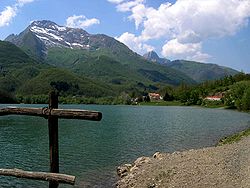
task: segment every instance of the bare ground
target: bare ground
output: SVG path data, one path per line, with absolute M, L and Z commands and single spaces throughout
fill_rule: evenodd
M 158 152 L 152 157 L 143 157 L 139 158 L 131 165 L 126 165 L 118 168 L 118 173 L 122 178 L 117 183 L 117 188 L 173 188 L 229 188 L 250 188 L 250 135 L 238 142 L 233 144 L 188 151 L 162 154 Z

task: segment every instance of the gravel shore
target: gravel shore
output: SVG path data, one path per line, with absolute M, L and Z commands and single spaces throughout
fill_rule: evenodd
M 127 164 L 118 168 L 118 173 L 121 178 L 117 183 L 117 188 L 174 188 L 207 188 L 205 187 L 214 188 L 250 188 L 250 136 L 248 136 L 236 143 L 215 147 L 203 148 L 205 149 L 192 150 L 181 152 L 177 152 L 170 154 L 166 153 L 162 154 L 158 152 L 151 157 L 143 157 L 139 158 L 132 164 Z

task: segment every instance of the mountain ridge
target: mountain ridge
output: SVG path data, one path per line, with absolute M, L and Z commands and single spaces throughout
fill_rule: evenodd
M 37 95 L 48 94 L 50 90 L 56 87 L 60 90 L 62 95 L 67 94 L 65 95 L 79 94 L 90 97 L 91 96 L 95 97 L 99 97 L 103 95 L 109 95 L 114 96 L 116 95 L 112 88 L 108 86 L 90 79 L 84 77 L 80 77 L 77 75 L 67 70 L 60 68 L 56 68 L 44 63 L 41 63 L 31 58 L 23 51 L 12 43 L 4 41 L 0 41 L 0 92 L 4 91 L 10 94 L 21 95 Z
M 143 55 L 143 57 L 155 63 L 163 64 L 165 66 L 172 68 L 181 72 L 192 78 L 194 80 L 199 83 L 209 80 L 213 80 L 222 78 L 226 76 L 233 75 L 234 75 L 240 72 L 231 68 L 211 63 L 204 63 L 193 61 L 181 60 L 177 60 L 171 61 L 167 59 L 163 58 L 160 58 L 156 52 L 152 51 Z
M 92 35 L 81 29 L 70 28 L 57 25 L 56 23 L 44 20 L 34 22 L 18 35 L 11 35 L 5 39 L 20 47 L 28 54 L 32 57 L 41 61 L 60 68 L 66 68 L 79 75 L 80 76 L 86 76 L 92 79 L 96 79 L 115 86 L 116 88 L 118 82 L 111 80 L 125 80 L 125 82 L 120 82 L 119 88 L 123 85 L 125 90 L 130 88 L 138 83 L 143 83 L 147 88 L 150 85 L 161 85 L 166 84 L 177 85 L 183 82 L 189 84 L 195 84 L 194 80 L 182 73 L 174 69 L 156 64 L 154 65 L 138 54 L 129 49 L 127 46 L 113 38 L 103 34 L 98 34 Z M 111 74 L 114 72 L 115 77 Z M 111 65 L 111 62 L 116 63 Z M 111 66 L 114 69 L 110 69 Z
M 154 52 L 149 53 L 143 57 L 129 49 L 127 46 L 113 38 L 103 34 L 98 34 L 92 35 L 82 29 L 69 28 L 62 26 L 50 21 L 43 20 L 34 22 L 31 24 L 19 34 L 15 35 L 10 35 L 6 38 L 6 42 L 0 43 L 0 54 L 2 50 L 4 55 L 0 59 L 0 74 L 0 90 L 8 91 L 12 93 L 26 95 L 33 94 L 37 95 L 46 93 L 54 87 L 62 91 L 62 95 L 71 96 L 102 97 L 114 97 L 131 95 L 140 96 L 150 92 L 155 92 L 167 86 L 177 86 L 183 83 L 191 85 L 210 79 L 215 79 L 228 75 L 231 69 L 223 67 L 223 72 L 218 65 L 203 64 L 196 62 L 190 62 L 182 60 L 171 61 L 160 57 Z M 4 45 L 11 48 L 6 52 Z M 11 56 L 5 55 L 11 52 Z M 30 64 L 21 64 L 25 62 Z M 9 74 L 5 77 L 6 72 Z
M 20 47 L 22 47 L 26 41 L 24 41 L 24 35 L 31 33 L 37 37 L 43 44 L 42 50 L 46 55 L 47 50 L 54 47 L 59 47 L 75 49 L 96 50 L 100 48 L 112 48 L 116 45 L 123 45 L 123 47 L 128 47 L 113 38 L 108 36 L 104 34 L 90 34 L 86 31 L 82 29 L 78 28 L 72 28 L 68 27 L 60 26 L 53 22 L 48 20 L 43 20 L 41 21 L 35 21 L 30 24 L 24 31 L 16 35 L 12 34 L 8 36 L 5 40 L 13 43 Z M 136 54 L 135 52 L 132 53 Z
M 165 58 L 160 58 L 156 52 L 154 51 L 150 51 L 146 53 L 142 56 L 147 60 L 148 60 L 161 64 L 166 64 L 171 62 L 171 61 Z

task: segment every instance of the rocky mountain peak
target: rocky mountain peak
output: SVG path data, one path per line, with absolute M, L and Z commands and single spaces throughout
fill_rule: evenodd
M 12 35 L 8 36 L 5 40 L 13 43 L 19 47 L 25 47 L 26 52 L 32 57 L 39 60 L 43 60 L 47 55 L 49 49 L 56 47 L 63 48 L 78 49 L 89 50 L 93 51 L 101 49 L 109 49 L 113 53 L 118 54 L 122 51 L 127 54 L 135 54 L 129 48 L 120 42 L 113 38 L 103 34 L 90 34 L 84 30 L 79 28 L 72 28 L 59 25 L 51 21 L 45 20 L 40 21 L 35 21 L 30 24 L 24 31 L 17 35 Z
M 162 64 L 170 63 L 171 61 L 167 59 L 163 58 L 160 58 L 156 52 L 155 51 L 151 51 L 143 55 L 144 58 L 150 61 L 156 62 Z
M 56 23 L 48 20 L 40 20 L 42 21 L 37 20 L 35 21 L 33 21 L 30 26 L 34 26 L 45 27 L 49 27 L 57 25 Z
M 152 61 L 156 61 L 156 62 L 160 59 L 158 55 L 155 51 L 150 51 L 143 55 L 144 59 L 145 58 Z
M 35 21 L 28 27 L 30 31 L 34 34 L 45 44 L 47 48 L 56 47 L 63 47 L 75 49 L 88 49 L 89 47 L 89 36 L 91 35 L 82 29 L 68 28 L 69 27 L 60 26 L 55 23 L 51 21 L 45 20 L 41 20 L 43 21 Z

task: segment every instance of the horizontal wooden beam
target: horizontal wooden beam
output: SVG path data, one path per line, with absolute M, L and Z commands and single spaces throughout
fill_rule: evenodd
M 23 178 L 39 180 L 48 181 L 55 181 L 59 183 L 69 184 L 74 185 L 75 183 L 75 176 L 63 174 L 55 173 L 39 172 L 35 172 L 25 171 L 18 169 L 0 169 L 0 175 L 7 176 L 11 176 L 19 178 Z
M 46 107 L 47 108 L 23 108 L 11 107 L 7 107 L 9 108 L 4 108 L 0 109 L 0 116 L 9 115 L 21 115 L 38 116 L 46 118 L 49 116 L 66 119 L 79 119 L 96 121 L 100 121 L 102 118 L 102 112 L 84 110 L 68 109 L 50 109 Z

